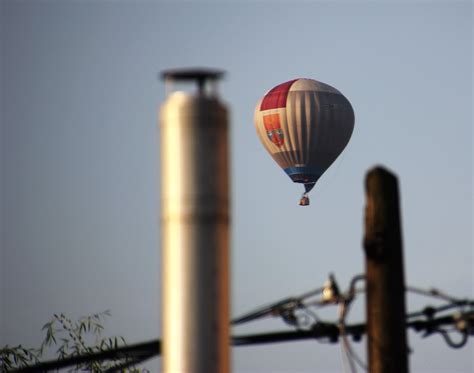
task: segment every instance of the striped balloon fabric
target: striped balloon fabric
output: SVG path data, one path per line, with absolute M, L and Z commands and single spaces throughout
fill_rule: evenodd
M 258 103 L 255 110 L 254 120 L 257 133 L 263 145 L 280 167 L 286 172 L 293 182 L 304 184 L 305 191 L 299 205 L 309 205 L 307 194 L 313 187 L 317 181 L 341 153 L 349 141 L 354 128 L 354 113 L 350 102 L 336 89 L 324 83 L 310 79 L 296 79 L 281 84 L 270 90 Z

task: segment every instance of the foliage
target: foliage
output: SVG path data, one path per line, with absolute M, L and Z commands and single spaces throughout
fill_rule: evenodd
M 124 337 L 103 337 L 102 333 L 104 329 L 103 324 L 104 318 L 111 315 L 109 310 L 103 312 L 94 314 L 81 318 L 74 322 L 63 314 L 54 314 L 53 318 L 43 326 L 42 330 L 44 330 L 46 334 L 39 348 L 26 348 L 21 345 L 15 347 L 11 347 L 7 345 L 0 349 L 0 372 L 6 372 L 13 369 L 28 367 L 37 363 L 48 353 L 55 347 L 58 348 L 53 352 L 57 359 L 61 359 L 115 349 L 126 344 Z M 69 372 L 88 371 L 88 372 L 99 373 L 109 369 L 116 368 L 122 372 L 137 373 L 144 373 L 149 371 L 145 369 L 140 369 L 132 366 L 125 369 L 118 368 L 125 360 L 118 359 L 113 361 L 101 362 L 96 361 L 79 364 L 73 368 L 69 369 Z
M 39 356 L 40 358 L 39 350 L 35 349 L 30 349 L 24 348 L 21 344 L 15 347 L 11 347 L 7 345 L 0 349 L 0 370 L 3 372 L 16 368 L 24 368 L 36 363 L 39 362 Z

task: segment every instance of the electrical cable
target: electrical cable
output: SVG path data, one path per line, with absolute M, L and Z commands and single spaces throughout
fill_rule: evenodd
M 351 373 L 355 373 L 353 369 L 355 367 L 351 366 L 342 344 L 341 345 L 340 352 L 340 356 L 342 368 L 344 373 L 351 371 L 349 372 Z
M 352 365 L 354 365 L 354 361 L 361 368 L 367 371 L 367 366 L 362 360 L 356 353 L 353 349 L 347 337 L 346 328 L 346 320 L 349 309 L 353 298 L 349 298 L 341 302 L 339 308 L 339 323 L 340 335 L 347 355 Z M 354 366 L 355 372 L 357 371 Z
M 407 286 L 405 287 L 406 291 L 426 296 L 431 297 L 438 298 L 452 303 L 456 303 L 460 301 L 460 299 L 449 295 L 435 288 L 428 289 L 424 289 L 416 287 L 411 286 Z
M 348 365 L 351 372 L 356 373 L 357 369 L 356 364 L 363 369 L 367 370 L 367 366 L 352 348 L 348 336 L 352 335 L 355 340 L 359 340 L 362 335 L 367 333 L 366 324 L 362 323 L 350 325 L 346 325 L 346 319 L 351 304 L 356 294 L 366 291 L 355 287 L 358 281 L 366 278 L 362 275 L 355 276 L 351 281 L 349 291 L 341 294 L 338 289 L 334 276 L 330 274 L 330 280 L 325 287 L 316 289 L 296 297 L 287 298 L 281 301 L 259 309 L 233 321 L 232 324 L 238 324 L 268 315 L 279 316 L 287 323 L 298 329 L 293 332 L 278 332 L 232 337 L 231 344 L 237 346 L 314 339 L 318 340 L 324 338 L 335 344 L 341 336 L 341 356 L 343 364 Z M 455 298 L 436 289 L 425 290 L 409 286 L 405 290 L 412 292 L 445 300 L 450 303 L 435 307 L 427 306 L 423 310 L 406 314 L 406 328 L 412 328 L 417 332 L 425 332 L 425 337 L 439 332 L 449 347 L 460 348 L 466 344 L 469 336 L 474 336 L 474 300 Z M 161 354 L 161 340 L 147 342 L 118 348 L 85 355 L 75 356 L 55 361 L 47 361 L 38 363 L 32 366 L 18 369 L 14 372 L 44 372 L 94 361 L 117 361 L 119 367 L 124 368 L 130 365 L 137 364 L 154 356 Z M 308 307 L 321 307 L 332 304 L 339 304 L 339 323 L 322 322 L 316 313 Z M 303 303 L 304 300 L 320 294 L 325 292 L 323 299 Z M 436 317 L 437 314 L 456 308 L 458 312 Z M 461 339 L 457 341 L 452 339 L 451 334 L 456 331 L 461 334 Z M 310 324 L 310 317 L 315 321 L 309 329 L 302 329 Z M 447 326 L 454 326 L 450 330 Z
M 437 331 L 443 336 L 443 337 L 445 341 L 451 348 L 458 349 L 463 347 L 467 342 L 468 338 L 468 334 L 466 330 L 462 331 L 457 331 L 462 335 L 462 339 L 458 342 L 454 342 L 449 335 L 449 332 L 445 330 L 441 329 Z
M 315 296 L 323 292 L 324 288 L 325 287 L 321 287 L 302 294 L 296 297 L 289 297 L 266 306 L 260 307 L 253 311 L 242 316 L 236 318 L 231 321 L 231 325 L 236 325 L 255 320 L 263 317 L 270 316 L 282 316 L 289 311 L 298 309 L 305 308 L 303 301 L 308 298 Z
M 347 308 L 345 307 L 347 306 L 345 302 L 341 302 L 339 306 L 339 311 L 340 315 L 339 318 L 339 327 L 340 335 L 342 342 L 340 343 L 341 351 L 341 355 L 343 360 L 343 368 L 345 372 L 348 365 L 351 373 L 358 373 L 354 362 L 350 354 L 349 349 L 347 338 L 345 330 L 345 316 Z

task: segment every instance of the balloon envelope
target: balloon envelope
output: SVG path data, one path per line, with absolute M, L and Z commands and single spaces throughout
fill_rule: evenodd
M 354 125 L 354 113 L 350 103 L 338 90 L 324 83 L 309 79 L 296 79 L 281 84 L 270 90 L 258 103 L 255 110 L 254 120 L 257 133 L 263 145 L 277 163 L 295 183 L 304 183 L 306 193 L 310 191 L 320 177 L 336 159 L 346 146 L 352 134 Z

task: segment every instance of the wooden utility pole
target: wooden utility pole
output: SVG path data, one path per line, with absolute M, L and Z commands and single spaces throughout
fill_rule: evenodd
M 366 283 L 367 293 L 366 302 L 369 373 L 408 373 L 408 356 L 405 314 L 405 291 L 403 261 L 403 251 L 400 214 L 398 184 L 396 176 L 382 167 L 376 167 L 369 171 L 366 177 L 366 198 L 364 246 L 366 257 Z

